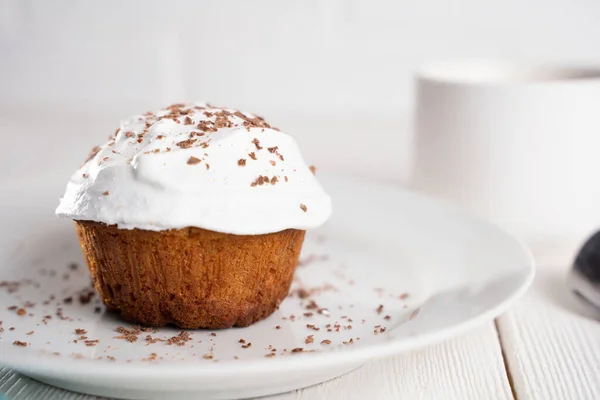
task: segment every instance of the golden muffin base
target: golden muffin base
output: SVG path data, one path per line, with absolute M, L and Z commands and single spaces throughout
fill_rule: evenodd
M 264 235 L 232 235 L 195 228 L 189 228 L 156 232 L 136 229 L 128 230 L 89 221 L 75 221 L 83 253 L 91 273 L 96 291 L 109 309 L 119 311 L 124 319 L 148 326 L 162 326 L 171 323 L 183 328 L 228 328 L 234 326 L 247 326 L 268 316 L 275 311 L 288 293 L 306 231 L 292 229 Z

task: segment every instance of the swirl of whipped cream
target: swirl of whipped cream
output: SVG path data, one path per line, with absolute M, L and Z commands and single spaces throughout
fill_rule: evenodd
M 101 147 L 96 147 L 86 162 L 72 177 L 56 211 L 57 215 L 79 220 L 96 221 L 126 229 L 136 228 L 156 231 L 189 227 L 195 227 L 231 234 L 263 234 L 289 229 L 305 229 L 317 227 L 325 222 L 331 214 L 331 200 L 323 190 L 304 161 L 293 138 L 271 126 L 261 117 L 231 109 L 214 107 L 207 104 L 177 104 L 156 112 L 133 117 L 123 122 L 110 141 Z

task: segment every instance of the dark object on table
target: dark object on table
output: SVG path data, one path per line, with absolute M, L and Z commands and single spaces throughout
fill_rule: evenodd
M 575 259 L 569 278 L 569 285 L 575 294 L 600 310 L 600 231 L 597 232 L 586 241 L 578 253 Z

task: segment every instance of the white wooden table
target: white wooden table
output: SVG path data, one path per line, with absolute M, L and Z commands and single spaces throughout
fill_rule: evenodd
M 309 399 L 408 399 L 462 400 L 473 399 L 563 400 L 600 399 L 600 312 L 584 308 L 567 289 L 565 283 L 569 256 L 565 256 L 561 262 L 543 262 L 538 268 L 533 287 L 512 309 L 502 316 L 459 337 L 426 349 L 371 362 L 351 373 L 331 381 L 295 392 L 269 397 L 274 400 Z M 44 160 L 45 165 L 53 165 L 66 177 L 71 176 L 71 165 L 76 165 L 95 139 L 91 138 L 75 143 L 64 153 L 57 146 L 61 137 L 77 134 L 84 124 L 76 123 L 71 119 L 58 125 L 49 124 L 46 118 L 38 116 L 37 120 L 24 120 L 21 116 L 4 118 L 0 114 L 0 133 L 8 131 L 11 135 L 2 135 L 5 150 L 0 155 L 0 171 L 12 171 L 10 176 L 0 176 L 0 181 L 31 172 L 31 168 L 39 168 L 38 160 Z M 0 393 L 12 400 L 66 400 L 95 398 L 53 388 L 0 367 Z M 7 141 L 21 142 L 30 132 L 40 132 L 35 141 L 28 139 L 30 143 L 26 157 Z M 111 124 L 105 124 L 99 128 L 109 133 Z

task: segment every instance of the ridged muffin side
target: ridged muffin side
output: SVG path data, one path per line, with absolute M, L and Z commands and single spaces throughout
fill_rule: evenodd
M 171 323 L 183 328 L 208 328 L 212 329 L 247 326 L 272 314 L 287 295 L 291 284 L 306 231 L 292 229 L 261 235 L 237 235 L 215 232 L 193 227 L 166 231 L 130 230 L 91 221 L 75 221 L 82 249 L 97 291 L 108 308 L 120 312 L 123 318 L 148 326 L 162 326 Z

